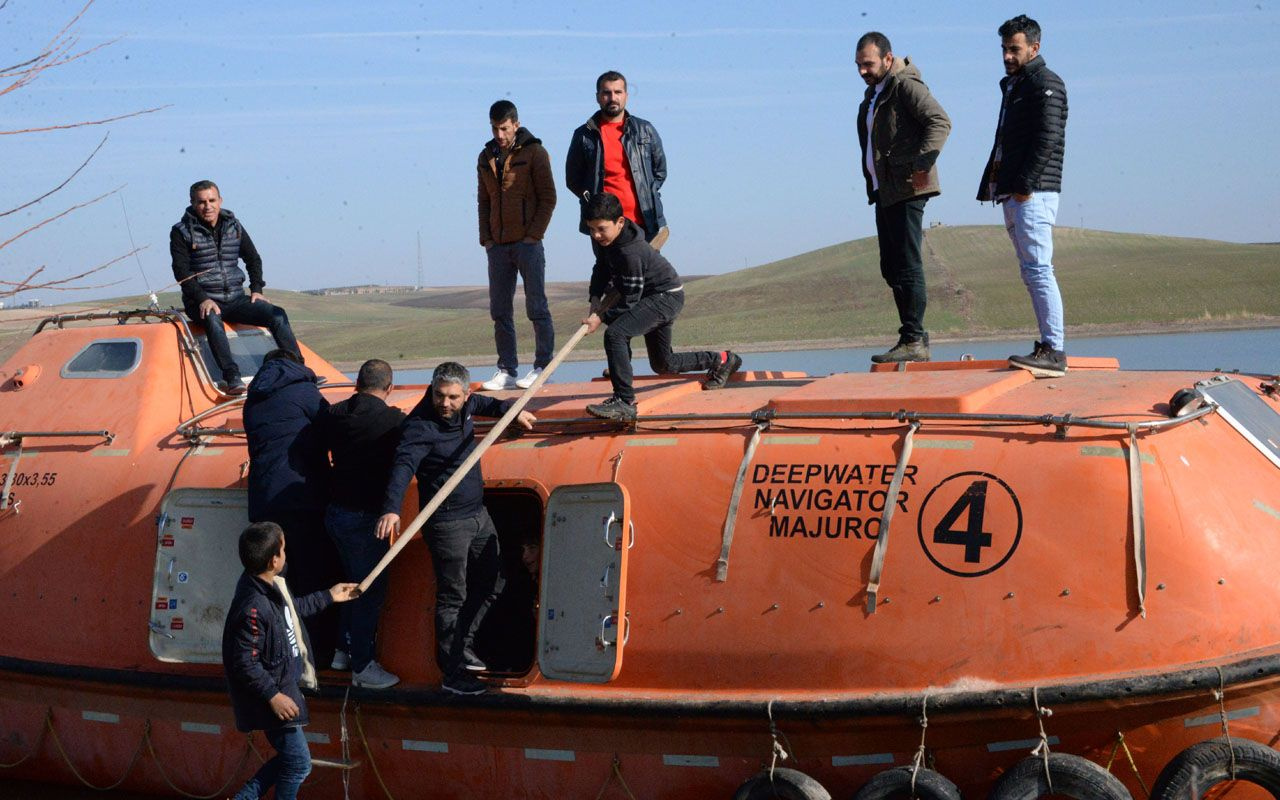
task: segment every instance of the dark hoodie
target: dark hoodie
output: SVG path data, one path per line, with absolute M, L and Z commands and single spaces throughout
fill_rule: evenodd
M 311 369 L 286 359 L 274 359 L 263 364 L 249 385 L 243 416 L 248 442 L 250 465 L 248 481 L 248 510 L 250 521 L 261 521 L 281 512 L 323 509 L 328 467 L 327 455 L 317 427 L 312 426 L 323 416 L 329 406 L 317 387 L 317 378 Z
M 476 446 L 472 416 L 500 417 L 514 404 L 514 400 L 499 401 L 486 395 L 471 394 L 453 420 L 443 419 L 434 408 L 429 391 L 405 419 L 381 512 L 399 514 L 409 482 L 417 474 L 419 510 L 428 503 Z M 478 462 L 432 516 L 432 520 L 443 521 L 469 518 L 479 513 L 483 504 L 483 479 Z
M 330 407 L 320 426 L 324 444 L 332 456 L 333 467 L 330 473 L 329 502 L 349 509 L 374 513 L 380 510 L 400 435 L 401 424 L 406 415 L 400 409 L 387 405 L 381 398 L 365 393 L 357 393 L 351 397 Z
M 644 297 L 681 288 L 681 279 L 671 264 L 645 240 L 643 233 L 635 223 L 627 219 L 618 237 L 608 247 L 596 248 L 599 257 L 593 268 L 589 291 L 591 297 L 601 297 L 612 288 L 621 298 L 601 316 L 607 325 Z
M 504 157 L 496 141 L 490 139 L 478 157 L 478 208 L 479 240 L 481 245 L 516 243 L 527 237 L 541 241 L 549 224 L 556 201 L 556 193 L 548 155 L 540 140 L 523 127 L 518 129 L 511 150 Z

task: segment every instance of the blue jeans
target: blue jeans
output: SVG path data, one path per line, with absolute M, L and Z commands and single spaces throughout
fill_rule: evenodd
M 345 580 L 356 582 L 362 581 L 388 551 L 388 541 L 376 539 L 375 532 L 379 516 L 377 512 L 361 511 L 330 503 L 326 510 L 324 521 L 325 528 L 335 545 L 342 563 Z M 339 646 L 345 645 L 350 655 L 353 674 L 362 671 L 375 657 L 375 646 L 379 616 L 387 591 L 387 580 L 385 574 L 378 577 L 358 599 L 339 605 Z
M 213 358 L 222 373 L 224 381 L 229 385 L 239 382 L 241 377 L 239 368 L 231 354 L 229 342 L 223 323 L 239 323 L 268 328 L 279 348 L 290 351 L 302 357 L 285 310 L 266 301 L 252 302 L 249 294 L 241 294 L 227 301 L 216 301 L 220 308 L 220 314 L 212 314 L 203 319 L 204 328 Z M 194 321 L 201 321 L 198 303 L 187 300 L 184 295 L 184 307 L 188 317 Z
M 513 319 L 513 306 L 517 275 L 523 281 L 526 313 L 534 328 L 535 338 L 535 368 L 545 368 L 552 358 L 554 347 L 554 328 L 544 288 L 545 259 L 543 244 L 539 242 L 533 243 L 516 242 L 508 244 L 495 244 L 487 251 L 489 283 L 490 315 L 494 323 L 494 335 L 498 358 L 497 367 L 513 375 L 518 369 L 518 358 L 515 327 Z
M 501 558 L 498 534 L 486 509 L 482 508 L 476 516 L 444 521 L 427 520 L 424 537 L 430 551 L 436 580 L 435 634 L 437 662 L 446 678 L 460 668 L 464 651 L 471 648 L 475 634 L 490 606 L 506 584 L 501 571 Z
M 274 785 L 276 800 L 295 800 L 300 786 L 310 773 L 312 768 L 308 745 L 301 726 L 291 726 L 263 732 L 265 736 L 276 752 L 241 789 L 235 796 L 233 800 L 258 800 Z
M 1035 192 L 1028 201 L 1020 202 L 1012 197 L 1004 201 L 1003 210 L 1005 225 L 1019 261 L 1022 279 L 1029 292 L 1040 333 L 1040 341 L 1056 350 L 1065 350 L 1063 303 L 1052 265 L 1053 245 L 1053 231 L 1059 204 L 1059 192 Z

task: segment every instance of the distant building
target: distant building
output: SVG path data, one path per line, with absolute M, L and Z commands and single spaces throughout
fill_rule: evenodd
M 407 286 L 372 285 L 357 285 L 359 286 L 336 287 L 306 290 L 302 290 L 302 293 L 316 296 L 345 295 L 392 294 L 403 293 L 410 293 L 416 291 L 415 287 Z

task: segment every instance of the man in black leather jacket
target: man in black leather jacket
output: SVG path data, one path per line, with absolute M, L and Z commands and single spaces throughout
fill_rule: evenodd
M 626 112 L 628 91 L 626 78 L 619 72 L 609 71 L 602 74 L 596 81 L 596 99 L 601 109 L 573 132 L 566 160 L 566 183 L 572 194 L 582 202 L 590 195 L 602 192 L 612 193 L 620 199 L 626 217 L 636 223 L 644 232 L 646 241 L 651 241 L 666 224 L 660 192 L 666 177 L 666 159 L 661 139 L 652 123 Z M 581 232 L 588 233 L 584 223 L 580 228 Z

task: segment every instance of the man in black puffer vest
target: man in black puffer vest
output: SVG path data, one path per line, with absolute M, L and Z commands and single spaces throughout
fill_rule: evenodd
M 172 227 L 170 239 L 173 274 L 181 285 L 184 308 L 189 319 L 203 321 L 213 359 L 222 373 L 226 395 L 239 395 L 245 392 L 239 366 L 232 357 L 224 323 L 238 322 L 268 328 L 278 347 L 302 357 L 285 311 L 267 301 L 263 293 L 262 260 L 247 232 L 232 212 L 222 209 L 220 191 L 212 181 L 202 180 L 192 185 L 189 194 L 191 203 L 180 221 Z M 242 259 L 248 272 L 249 294 L 244 293 L 245 272 L 238 266 Z
M 1010 366 L 1027 370 L 1037 377 L 1057 377 L 1066 373 L 1063 303 L 1052 265 L 1053 235 L 1061 188 L 1068 104 L 1064 81 L 1047 67 L 1040 53 L 1041 28 L 1035 21 L 1022 14 L 999 27 L 1006 77 L 1000 81 L 1003 98 L 994 145 L 980 184 L 978 200 L 1002 203 L 1005 224 L 1020 264 L 1022 279 L 1030 294 L 1040 334 L 1031 354 L 1010 356 Z

